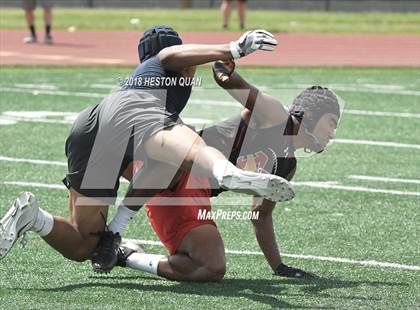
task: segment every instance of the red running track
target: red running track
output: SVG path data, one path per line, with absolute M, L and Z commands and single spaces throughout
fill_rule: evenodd
M 258 52 L 237 62 L 242 65 L 263 66 L 394 66 L 416 67 L 420 66 L 420 35 L 370 35 L 334 34 L 284 34 L 278 33 L 276 37 L 280 44 L 274 52 Z M 137 43 L 141 33 L 128 31 L 77 31 L 73 32 L 61 31 L 54 31 L 55 44 L 50 46 L 41 43 L 33 44 L 22 44 L 22 38 L 27 35 L 27 31 L 13 30 L 1 30 L 0 35 L 0 64 L 35 65 L 129 65 L 134 65 L 138 64 Z M 180 33 L 185 43 L 225 43 L 238 38 L 240 33 Z

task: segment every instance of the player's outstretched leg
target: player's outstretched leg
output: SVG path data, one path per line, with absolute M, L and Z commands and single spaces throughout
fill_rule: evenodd
M 83 197 L 71 189 L 69 197 L 70 220 L 52 215 L 38 206 L 37 202 L 33 194 L 28 192 L 24 192 L 19 195 L 7 213 L 0 221 L 0 259 L 5 257 L 19 238 L 29 231 L 35 232 L 57 251 L 70 260 L 81 262 L 92 257 L 91 256 L 98 244 L 99 237 L 97 233 L 104 231 L 105 222 L 108 210 L 108 206 L 100 205 L 77 205 L 77 199 Z M 118 249 L 118 243 L 115 247 L 116 252 Z
M 286 201 L 292 199 L 294 195 L 293 189 L 289 182 L 275 175 L 244 171 L 238 168 L 228 161 L 224 155 L 215 148 L 207 146 L 201 137 L 189 128 L 185 126 L 178 125 L 168 130 L 162 130 L 148 139 L 144 145 L 144 149 L 149 157 L 155 160 L 174 165 L 181 168 L 185 171 L 190 171 L 194 174 L 200 176 L 215 177 L 218 181 L 220 186 L 228 190 L 248 194 L 265 198 L 274 201 Z M 184 143 L 178 143 L 181 139 Z

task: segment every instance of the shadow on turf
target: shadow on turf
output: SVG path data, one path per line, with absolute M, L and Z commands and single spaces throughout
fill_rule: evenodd
M 340 296 L 338 291 L 331 292 L 322 292 L 329 289 L 352 288 L 362 285 L 375 287 L 386 286 L 408 286 L 408 283 L 372 281 L 349 281 L 330 278 L 324 278 L 318 277 L 304 280 L 300 279 L 277 278 L 269 279 L 226 279 L 219 283 L 205 283 L 207 284 L 169 282 L 159 278 L 144 276 L 91 276 L 90 279 L 99 281 L 68 285 L 54 288 L 38 289 L 21 289 L 24 290 L 34 290 L 48 292 L 65 292 L 88 288 L 103 288 L 141 290 L 142 292 L 153 291 L 173 293 L 183 295 L 196 295 L 200 296 L 246 298 L 251 301 L 277 308 L 299 308 L 326 309 L 331 307 L 320 307 L 297 305 L 291 304 L 281 299 L 282 296 L 303 297 L 311 296 L 339 300 L 360 300 L 379 301 L 380 299 L 370 297 L 352 296 Z M 158 281 L 158 284 L 147 284 L 133 282 L 144 280 Z M 289 287 L 298 287 L 301 293 L 291 293 Z M 165 281 L 163 285 L 159 283 L 161 281 Z M 116 283 L 109 283 L 110 280 Z M 132 282 L 126 282 L 131 279 Z

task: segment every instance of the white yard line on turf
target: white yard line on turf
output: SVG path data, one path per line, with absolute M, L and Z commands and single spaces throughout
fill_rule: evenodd
M 333 85 L 329 87 L 335 91 L 355 92 L 364 93 L 374 93 L 383 94 L 398 95 L 419 96 L 420 96 L 420 91 L 408 90 L 397 90 L 377 89 L 364 89 L 359 86 L 360 87 L 355 87 L 335 86 Z
M 415 90 L 406 90 L 404 86 L 400 85 L 369 84 L 363 83 L 359 84 L 349 84 L 345 85 L 341 84 L 328 84 L 327 86 L 333 90 L 342 91 L 348 91 L 352 92 L 354 91 L 366 93 L 377 93 L 388 94 L 405 95 L 420 96 L 420 92 Z M 286 90 L 288 89 L 293 90 L 306 89 L 310 83 L 308 84 L 278 84 L 270 88 L 263 85 L 254 85 L 258 88 L 263 91 L 272 89 L 277 90 Z M 109 84 L 91 84 L 90 87 L 92 88 L 115 89 L 119 85 Z M 204 88 L 196 88 L 200 91 Z
M 396 95 L 420 96 L 420 91 L 414 90 L 406 90 L 404 86 L 400 85 L 392 85 L 370 84 L 363 83 L 359 84 L 330 84 L 324 85 L 335 91 L 353 92 L 366 93 L 374 93 Z M 309 84 L 277 84 L 273 86 L 272 85 L 272 89 L 289 89 L 293 90 L 306 89 Z
M 32 111 L 4 111 L 0 116 L 0 125 L 11 125 L 19 121 L 58 124 L 72 124 L 78 114 L 73 112 Z M 349 139 L 335 139 L 334 141 L 338 143 L 344 144 L 365 145 L 386 147 L 401 148 L 420 149 L 420 144 L 407 144 L 394 142 L 361 140 Z M 213 123 L 213 120 L 197 118 L 191 118 L 185 117 L 184 121 L 193 125 L 207 125 Z M 46 118 L 50 116 L 57 117 L 63 117 L 60 119 Z
M 420 149 L 420 145 L 418 144 L 408 144 L 392 142 L 382 141 L 361 140 L 349 139 L 334 139 L 334 142 L 342 144 L 353 144 L 362 145 L 377 146 L 386 147 L 401 148 Z
M 16 124 L 18 122 L 14 120 L 4 119 L 3 120 L 0 116 L 0 126 L 3 125 L 7 125 L 7 126 Z
M 344 109 L 344 113 L 347 114 L 359 115 L 368 116 L 379 116 L 390 117 L 411 118 L 420 118 L 420 114 L 418 113 L 411 113 L 405 112 L 407 113 L 395 112 L 386 112 L 374 111 L 360 110 Z
M 361 192 L 376 193 L 387 194 L 407 196 L 420 196 L 420 192 L 406 191 L 395 190 L 381 189 L 367 187 L 342 185 L 336 182 L 332 182 L 291 182 L 294 186 L 309 187 L 327 189 L 332 189 L 350 191 Z
M 407 179 L 393 178 L 379 177 L 373 176 L 355 175 L 351 175 L 347 178 L 358 180 L 375 181 L 389 183 L 396 183 L 415 184 L 420 184 L 420 180 L 418 179 Z
M 37 118 L 29 118 L 12 116 L 4 115 L 5 116 L 0 115 L 0 120 L 8 121 L 13 122 L 11 121 L 18 122 L 29 122 L 38 123 L 57 124 L 71 124 L 75 121 L 74 120 L 66 119 L 57 119 Z
M 0 182 L 0 183 L 5 185 L 20 186 L 31 187 L 42 188 L 55 189 L 64 190 L 68 189 L 63 185 L 57 184 L 50 184 L 31 182 L 25 182 L 7 181 L 2 181 L 4 182 Z
M 382 262 L 371 260 L 355 260 L 346 258 L 317 256 L 311 255 L 291 254 L 283 253 L 281 256 L 301 259 L 316 260 L 334 262 L 338 263 L 353 264 L 371 267 L 386 268 L 390 268 L 406 270 L 420 271 L 420 266 L 412 265 L 408 265 L 396 263 Z M 66 189 L 64 185 L 54 184 L 33 183 L 29 182 L 11 182 L 7 181 L 5 182 L 0 182 L 2 184 L 7 185 L 28 186 L 44 188 L 53 189 L 57 189 L 62 190 Z M 263 255 L 263 253 L 254 251 L 249 251 L 229 250 L 229 249 L 225 252 L 230 254 L 247 255 Z M 143 244 L 156 245 L 162 246 L 162 243 L 158 241 L 146 240 L 132 240 L 130 241 L 139 242 Z
M 75 118 L 77 117 L 78 113 L 74 113 L 73 115 L 69 115 L 64 118 L 66 119 L 50 119 L 41 117 L 39 118 L 20 117 L 16 116 L 4 115 L 5 116 L 0 115 L 0 121 L 6 122 L 3 125 L 10 125 L 14 124 L 19 121 L 26 122 L 44 123 L 55 124 L 73 124 Z M 197 118 L 183 117 L 183 120 L 187 123 L 193 125 L 205 125 L 213 123 L 213 121 L 208 119 Z
M 35 89 L 52 90 L 56 90 L 59 88 L 55 85 L 51 84 L 32 84 L 24 83 L 26 84 L 21 83 L 23 84 L 14 84 L 14 86 L 20 88 Z
M 337 190 L 341 190 L 357 192 L 361 192 L 374 193 L 395 195 L 406 196 L 413 196 L 420 197 L 420 192 L 407 191 L 393 190 L 373 188 L 367 187 L 355 186 L 351 186 L 343 185 L 337 182 L 332 181 L 324 182 L 319 182 L 309 181 L 307 182 L 290 182 L 296 187 L 307 187 L 327 189 Z M 49 184 L 33 182 L 4 181 L 0 181 L 0 183 L 6 185 L 23 186 L 44 188 L 59 189 L 66 189 L 65 187 L 59 184 Z M 238 197 L 230 198 L 226 197 L 219 201 L 220 200 L 215 199 L 211 201 L 218 205 L 233 205 L 238 204 Z M 244 201 L 241 201 L 241 205 L 248 205 L 251 200 L 247 201 L 245 197 Z
M 300 259 L 314 260 L 327 261 L 331 262 L 340 263 L 359 265 L 371 267 L 384 268 L 391 268 L 405 270 L 418 271 L 420 270 L 420 266 L 414 265 L 409 265 L 396 263 L 382 262 L 377 261 L 373 260 L 356 260 L 347 258 L 311 255 L 293 254 L 282 253 L 282 257 L 288 257 Z M 263 255 L 263 253 L 258 251 L 247 251 L 233 250 L 225 249 L 226 253 L 240 255 Z M 149 245 L 164 246 L 160 241 L 128 239 L 123 239 L 131 242 Z
M 12 88 L 10 87 L 2 87 L 1 86 L 0 91 L 5 92 L 32 93 L 30 94 L 37 95 L 46 95 L 67 96 L 85 97 L 96 98 L 102 98 L 108 94 L 96 93 L 81 92 L 57 91 L 50 90 L 36 89 Z
M 385 112 L 379 111 L 362 110 L 354 109 L 344 109 L 344 114 L 367 116 L 391 117 L 408 118 L 416 118 L 414 119 L 420 118 L 420 113 L 414 113 L 404 112 L 406 113 L 399 112 L 383 111 Z M 238 102 L 233 101 L 213 100 L 207 100 L 193 99 L 188 102 L 194 104 L 201 105 L 205 104 L 206 105 L 223 106 L 240 108 L 241 107 Z
M 44 165 L 50 165 L 67 166 L 67 163 L 65 162 L 55 161 L 51 161 L 34 159 L 14 158 L 10 157 L 0 156 L 0 161 L 19 162 L 35 164 Z
M 51 90 L 40 88 L 35 88 L 33 89 L 20 87 L 0 87 L 0 91 L 11 92 L 16 92 L 31 93 L 35 95 L 50 95 L 67 96 L 86 97 L 101 98 L 105 97 L 108 93 L 81 92 L 60 91 L 56 90 Z M 393 117 L 412 118 L 420 118 L 420 113 L 415 113 L 387 112 L 345 109 L 344 113 L 356 115 L 373 116 Z M 240 108 L 240 104 L 234 101 L 214 100 L 208 100 L 192 99 L 189 102 L 190 104 L 201 105 L 205 104 L 208 105 L 223 106 L 234 107 Z
M 111 90 L 119 88 L 120 86 L 116 84 L 104 84 L 99 83 L 95 84 L 85 85 L 88 86 L 89 88 L 98 89 L 104 89 Z

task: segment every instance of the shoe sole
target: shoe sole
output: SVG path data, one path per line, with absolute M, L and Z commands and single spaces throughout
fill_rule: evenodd
M 98 267 L 92 264 L 93 265 L 91 265 L 94 272 L 97 273 L 103 274 L 107 274 L 111 272 L 116 265 L 117 267 L 117 261 L 111 268 L 107 269 L 105 269 L 99 266 Z
M 95 273 L 102 274 L 107 274 L 111 272 L 112 270 L 113 269 L 107 270 L 106 270 L 98 268 L 92 267 L 92 268 Z
M 33 223 L 28 223 L 17 231 L 16 226 L 20 217 L 25 209 L 32 207 L 31 201 L 36 197 L 32 194 L 27 192 L 23 192 L 16 199 L 13 205 L 9 210 L 5 216 L 0 220 L 0 260 L 4 258 L 9 253 L 11 249 L 27 227 Z M 21 198 L 22 198 L 28 201 L 22 205 L 20 203 Z M 22 197 L 25 195 L 27 197 Z
M 250 176 L 244 174 L 239 176 L 226 176 L 223 181 L 223 184 L 225 188 L 232 191 L 261 197 L 274 202 L 284 202 L 293 199 L 295 195 L 292 185 L 286 180 L 276 175 L 264 174 L 258 174 Z
M 122 241 L 120 247 L 126 247 L 138 253 L 145 253 L 145 249 L 143 244 L 138 240 L 135 240 L 122 238 Z
M 24 44 L 32 44 L 37 43 L 37 39 L 26 39 L 26 37 L 23 41 Z

